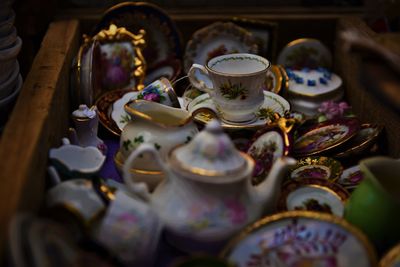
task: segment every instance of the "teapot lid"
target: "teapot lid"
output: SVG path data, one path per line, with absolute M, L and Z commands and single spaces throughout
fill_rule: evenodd
M 237 150 L 228 135 L 224 133 L 220 123 L 216 120 L 212 120 L 205 128 L 205 129 L 195 136 L 187 145 L 179 146 L 172 151 L 169 158 L 172 169 L 186 177 L 206 182 L 219 183 L 231 182 L 243 179 L 252 173 L 254 165 L 252 158 L 246 154 Z
M 77 110 L 73 111 L 72 116 L 76 118 L 89 119 L 95 118 L 96 114 L 95 106 L 91 108 L 88 108 L 87 105 L 83 104 L 81 104 Z

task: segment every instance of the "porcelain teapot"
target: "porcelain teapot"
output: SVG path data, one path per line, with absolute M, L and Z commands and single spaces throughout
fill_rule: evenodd
M 218 121 L 213 120 L 187 144 L 178 146 L 171 150 L 166 159 L 162 159 L 153 145 L 144 143 L 139 146 L 127 159 L 123 167 L 124 179 L 126 184 L 134 194 L 140 195 L 157 214 L 164 224 L 169 237 L 174 239 L 172 244 L 186 251 L 193 251 L 190 246 L 197 244 L 216 244 L 221 243 L 249 223 L 254 221 L 265 213 L 269 213 L 274 210 L 279 193 L 282 179 L 288 170 L 295 165 L 296 160 L 286 157 L 278 159 L 273 166 L 267 178 L 257 186 L 251 185 L 251 177 L 255 163 L 250 156 L 237 150 L 228 136 L 223 131 Z M 135 158 L 146 152 L 152 153 L 156 161 L 161 167 L 166 175 L 165 179 L 157 186 L 154 192 L 150 194 L 145 183 L 136 183 L 130 176 L 129 170 Z M 192 249 L 199 250 L 195 245 Z

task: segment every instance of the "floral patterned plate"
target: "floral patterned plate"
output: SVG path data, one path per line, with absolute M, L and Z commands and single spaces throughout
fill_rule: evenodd
M 288 181 L 283 185 L 278 203 L 278 210 L 305 210 L 329 213 L 343 218 L 345 201 L 349 198 L 349 193 L 341 186 L 321 178 L 306 178 L 302 179 L 299 179 Z
M 361 128 L 355 136 L 345 146 L 342 150 L 343 151 L 334 155 L 335 158 L 342 158 L 354 156 L 358 156 L 369 149 L 374 145 L 383 129 L 383 126 L 379 125 L 365 124 L 361 124 Z
M 121 135 L 121 131 L 116 123 L 111 117 L 114 102 L 118 100 L 128 93 L 133 91 L 129 89 L 116 89 L 118 90 L 109 91 L 105 93 L 97 99 L 95 104 L 97 107 L 100 122 L 108 131 L 117 136 Z
M 332 158 L 326 157 L 320 157 L 309 157 L 300 159 L 297 164 L 293 169 L 290 174 L 290 178 L 294 179 L 313 178 L 320 178 L 332 181 L 334 181 L 338 179 L 342 173 L 343 169 L 341 163 L 337 161 Z
M 204 65 L 211 59 L 217 56 L 234 53 L 245 53 L 258 54 L 258 49 L 257 42 L 250 32 L 230 22 L 217 22 L 200 29 L 193 34 L 192 37 L 187 44 L 184 57 L 184 70 L 186 74 L 188 72 L 193 63 Z
M 221 256 L 238 267 L 263 267 L 284 266 L 288 267 L 307 266 L 342 267 L 353 267 L 356 259 L 358 266 L 371 267 L 376 265 L 376 256 L 372 246 L 362 232 L 348 223 L 343 219 L 332 215 L 307 211 L 289 211 L 266 217 L 249 226 L 229 242 L 223 251 Z
M 144 82 L 145 85 L 148 85 L 156 80 L 161 78 L 163 77 L 167 79 L 171 82 L 175 81 L 180 74 L 182 69 L 181 61 L 177 59 L 168 59 L 168 60 L 161 62 L 155 66 L 151 69 L 147 71 Z
M 149 85 L 145 87 L 142 91 L 130 92 L 126 94 L 118 100 L 114 102 L 113 107 L 111 114 L 111 117 L 117 125 L 121 132 L 125 126 L 130 119 L 130 116 L 126 113 L 124 109 L 124 105 L 130 101 L 136 99 L 142 99 L 161 103 L 173 107 L 180 108 L 180 104 L 170 82 L 165 78 L 161 78 L 160 80 L 156 80 Z
M 363 179 L 364 178 L 360 169 L 359 165 L 356 165 L 351 167 L 344 170 L 337 182 L 345 188 L 349 190 L 353 190 Z
M 379 267 L 399 267 L 400 265 L 400 243 L 399 243 L 387 252 L 380 261 L 379 263 Z
M 359 123 L 357 119 L 335 119 L 337 120 L 332 120 L 321 123 L 309 128 L 304 132 L 299 135 L 294 144 L 294 153 L 298 156 L 306 156 L 318 154 L 328 151 L 342 144 L 352 138 L 358 131 L 359 127 Z
M 316 39 L 308 38 L 302 38 L 293 41 L 286 45 L 279 54 L 277 62 L 285 67 L 290 67 L 296 69 L 305 68 L 303 67 L 314 68 L 323 67 L 328 68 L 332 68 L 332 55 L 328 48 L 320 41 Z
M 259 109 L 257 113 L 258 119 L 252 123 L 240 125 L 236 124 L 230 124 L 225 121 L 221 121 L 221 124 L 224 129 L 234 130 L 245 129 L 257 129 L 262 127 L 271 122 L 271 118 L 274 118 L 274 113 L 278 113 L 282 117 L 285 113 L 285 112 L 290 110 L 290 106 L 289 102 L 282 97 L 274 93 L 268 91 L 264 91 L 264 102 L 260 109 Z M 205 93 L 197 97 L 190 102 L 187 107 L 187 110 L 194 116 L 194 120 L 202 124 L 206 124 L 214 118 L 218 118 L 217 111 L 215 106 L 209 94 Z
M 167 14 L 160 8 L 153 4 L 142 2 L 123 2 L 112 7 L 106 11 L 97 26 L 95 31 L 96 33 L 103 29 L 107 28 L 111 22 L 115 24 L 119 27 L 124 27 L 131 32 L 135 33 L 142 29 L 146 31 L 145 40 L 146 38 L 146 46 L 143 52 L 148 68 L 151 69 L 159 63 L 169 58 L 181 58 L 182 52 L 181 43 L 182 43 L 180 34 L 175 24 Z
M 273 164 L 277 158 L 288 155 L 292 146 L 292 136 L 290 133 L 295 123 L 294 119 L 279 118 L 277 122 L 268 127 L 265 127 L 256 132 L 251 141 L 246 152 L 248 154 L 254 159 L 255 163 L 252 179 L 253 184 L 257 184 L 264 180 L 268 174 Z

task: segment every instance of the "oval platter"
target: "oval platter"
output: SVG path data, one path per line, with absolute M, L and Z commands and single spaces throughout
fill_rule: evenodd
M 355 259 L 357 259 L 357 266 L 371 267 L 376 265 L 376 256 L 372 246 L 362 232 L 348 223 L 343 219 L 332 215 L 307 211 L 289 211 L 265 217 L 249 226 L 231 240 L 222 252 L 221 257 L 226 259 L 235 266 L 240 267 L 305 266 L 330 266 L 353 267 Z

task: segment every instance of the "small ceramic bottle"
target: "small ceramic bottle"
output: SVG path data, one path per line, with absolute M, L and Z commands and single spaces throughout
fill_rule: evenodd
M 98 123 L 99 123 L 97 114 L 95 106 L 89 109 L 85 104 L 79 106 L 79 109 L 73 111 L 72 116 L 75 125 L 76 131 L 76 135 L 78 143 L 81 147 L 92 146 L 97 147 L 105 156 L 108 148 L 103 141 L 97 136 L 98 128 Z

